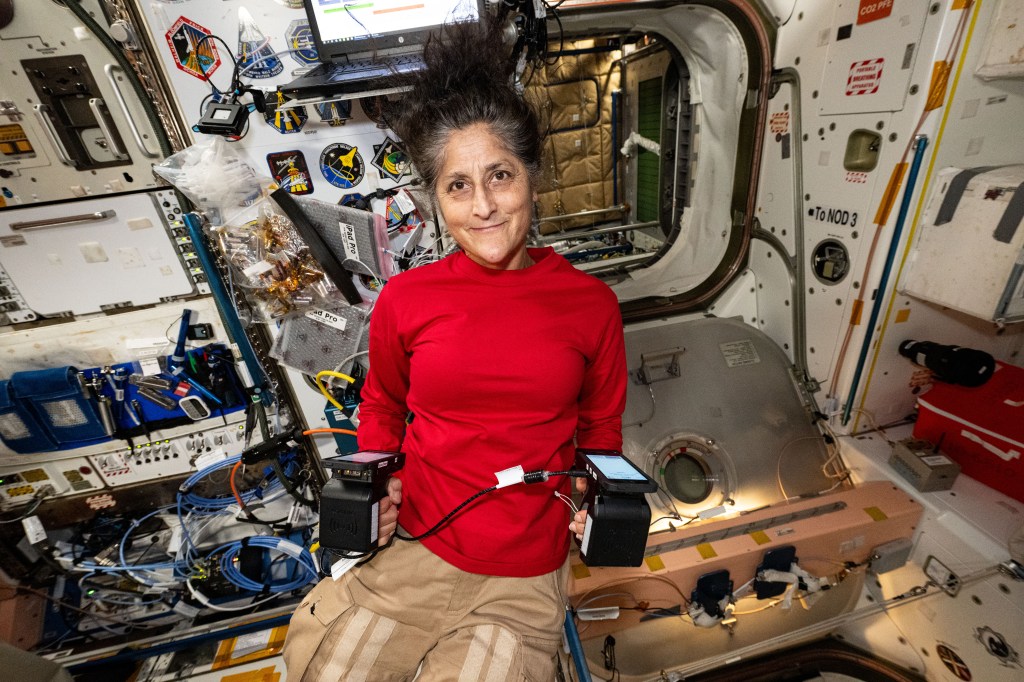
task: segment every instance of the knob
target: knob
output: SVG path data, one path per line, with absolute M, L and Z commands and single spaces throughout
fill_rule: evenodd
M 135 42 L 136 37 L 134 29 L 127 21 L 121 20 L 117 20 L 112 23 L 109 28 L 109 35 L 117 41 L 126 44 Z

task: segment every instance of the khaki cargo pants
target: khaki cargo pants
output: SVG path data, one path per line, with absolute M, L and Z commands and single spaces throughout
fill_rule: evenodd
M 555 678 L 555 653 L 561 638 L 568 562 L 554 572 L 531 578 L 495 577 L 466 573 L 446 563 L 420 544 L 398 541 L 365 565 L 352 570 L 338 581 L 326 577 L 309 593 L 292 616 L 283 653 L 290 682 L 383 682 L 416 680 L 420 682 L 549 682 Z

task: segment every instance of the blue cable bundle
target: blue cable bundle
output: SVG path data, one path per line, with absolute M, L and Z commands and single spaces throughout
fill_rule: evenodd
M 239 588 L 256 593 L 266 592 L 272 594 L 292 591 L 318 579 L 318 573 L 312 556 L 307 549 L 280 537 L 254 536 L 244 540 L 225 544 L 215 549 L 207 556 L 208 560 L 221 553 L 219 562 L 222 576 Z M 238 555 L 245 546 L 275 550 L 292 558 L 295 567 L 290 572 L 294 577 L 274 582 L 259 583 L 244 575 L 236 565 L 238 561 Z
M 133 532 L 144 522 L 150 518 L 162 512 L 169 510 L 173 507 L 168 506 L 159 508 L 132 522 L 121 538 L 118 549 L 118 557 L 121 563 L 107 565 L 90 562 L 78 562 L 77 567 L 89 569 L 96 573 L 122 573 L 141 584 L 149 586 L 156 586 L 172 584 L 180 581 L 180 577 L 188 570 L 188 562 L 171 560 L 143 564 L 139 563 L 129 564 L 126 557 L 126 549 L 129 545 L 129 539 Z M 172 570 L 175 577 L 168 582 L 140 575 L 140 573 L 158 572 Z
M 231 494 L 221 497 L 211 498 L 202 496 L 192 492 L 192 488 L 200 481 L 214 472 L 231 468 L 240 460 L 239 456 L 225 459 L 204 468 L 193 474 L 181 484 L 177 497 L 177 513 L 182 530 L 182 539 L 184 544 L 186 563 L 192 563 L 197 557 L 196 547 L 192 540 L 185 518 L 189 513 L 199 516 L 212 516 L 224 513 L 236 500 Z M 247 506 L 252 499 L 262 497 L 264 493 L 274 491 L 284 486 L 275 478 L 264 491 L 258 487 L 238 493 Z
M 213 472 L 231 468 L 240 460 L 239 456 L 222 460 L 193 474 L 181 484 L 178 495 L 179 507 L 183 504 L 187 506 L 187 510 L 199 515 L 214 514 L 220 513 L 236 502 L 231 494 L 222 497 L 210 498 L 201 496 L 192 492 L 192 488 L 201 480 Z M 247 505 L 253 498 L 260 497 L 266 492 L 270 492 L 281 486 L 280 482 L 275 479 L 268 488 L 264 491 L 257 487 L 239 493 L 242 499 Z

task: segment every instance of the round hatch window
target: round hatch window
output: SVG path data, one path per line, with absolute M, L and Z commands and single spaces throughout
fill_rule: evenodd
M 684 504 L 696 504 L 705 500 L 712 492 L 713 484 L 710 478 L 710 470 L 703 460 L 688 453 L 684 450 L 669 453 L 669 460 L 665 463 L 663 478 L 665 487 L 670 494 Z
M 733 497 L 736 476 L 728 456 L 714 439 L 692 433 L 677 433 L 658 442 L 651 450 L 650 473 L 660 485 L 658 496 L 668 514 L 695 514 L 705 509 L 722 504 Z

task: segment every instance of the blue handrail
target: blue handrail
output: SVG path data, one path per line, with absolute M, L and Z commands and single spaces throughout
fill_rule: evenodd
M 915 141 L 914 148 L 915 152 L 908 176 L 907 185 L 902 198 L 896 224 L 890 243 L 882 276 L 877 288 L 854 376 L 843 413 L 842 424 L 846 425 L 849 420 L 859 383 L 874 334 L 874 329 L 885 295 L 887 286 L 903 230 L 922 161 L 928 142 L 927 136 L 919 135 Z
M 574 620 L 572 610 L 566 608 L 564 629 L 569 650 L 573 660 L 579 682 L 592 682 L 592 678 L 589 670 L 583 650 L 582 645 Z
M 254 351 L 235 311 L 234 303 L 224 286 L 201 229 L 201 220 L 195 213 L 186 213 L 184 217 L 195 251 L 206 274 L 212 292 L 231 340 L 237 345 L 255 386 L 264 389 L 268 386 L 267 377 Z M 262 395 L 267 395 L 268 391 L 264 390 Z

